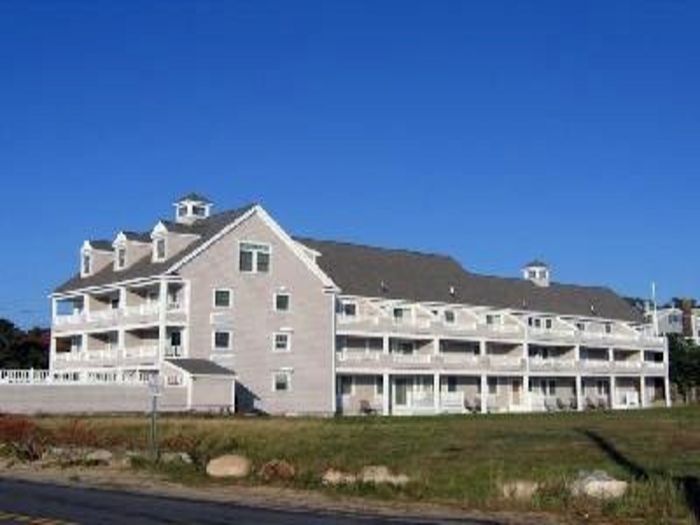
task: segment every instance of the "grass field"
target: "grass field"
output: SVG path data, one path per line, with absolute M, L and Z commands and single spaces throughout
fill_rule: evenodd
M 468 417 L 298 419 L 167 417 L 158 421 L 161 448 L 188 452 L 198 460 L 198 466 L 176 467 L 151 467 L 187 483 L 207 483 L 202 467 L 206 459 L 220 453 L 234 451 L 248 456 L 256 466 L 277 457 L 293 463 L 299 472 L 291 486 L 371 497 L 438 502 L 480 509 L 526 509 L 556 512 L 575 520 L 639 521 L 648 523 L 681 522 L 692 523 L 700 508 L 700 407 L 606 413 L 508 415 Z M 56 442 L 144 450 L 147 442 L 147 418 L 121 417 L 76 419 L 47 417 L 34 420 Z M 580 470 L 602 469 L 614 476 L 632 482 L 631 489 L 623 499 L 606 503 L 574 500 L 563 487 Z M 361 486 L 330 489 L 320 486 L 320 476 L 329 466 L 353 473 L 366 465 L 382 464 L 411 477 L 412 483 L 401 489 Z M 506 501 L 499 495 L 500 482 L 523 479 L 543 482 L 544 488 L 529 502 Z M 258 483 L 254 477 L 244 483 Z

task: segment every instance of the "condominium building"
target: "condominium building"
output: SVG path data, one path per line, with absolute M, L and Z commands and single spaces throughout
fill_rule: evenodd
M 656 317 L 658 324 L 658 330 L 661 335 L 668 335 L 673 334 L 680 335 L 692 341 L 697 345 L 700 344 L 700 308 L 695 306 L 696 302 L 692 300 L 677 300 L 666 306 L 659 308 L 657 312 L 647 312 L 647 319 L 652 320 Z
M 133 410 L 136 385 L 156 376 L 170 410 L 230 409 L 278 414 L 417 414 L 635 408 L 669 403 L 667 341 L 655 335 L 643 315 L 608 288 L 558 284 L 552 280 L 551 269 L 539 260 L 525 265 L 519 278 L 486 277 L 466 270 L 450 256 L 293 237 L 258 204 L 214 214 L 210 200 L 193 193 L 175 202 L 175 220 L 158 220 L 149 232 L 120 231 L 112 240 L 86 240 L 81 247 L 79 272 L 51 294 L 52 318 L 50 369 L 30 378 L 17 372 L 5 372 L 5 387 L 25 388 L 9 397 L 29 410 L 35 397 L 46 404 L 48 390 L 55 405 L 87 410 Z

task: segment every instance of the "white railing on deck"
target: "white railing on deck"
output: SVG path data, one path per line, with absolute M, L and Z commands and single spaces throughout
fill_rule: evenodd
M 392 356 L 393 361 L 397 363 L 423 364 L 430 363 L 431 359 L 431 354 L 421 354 L 417 353 L 409 354 L 393 353 Z
M 42 384 L 129 384 L 140 385 L 147 384 L 149 377 L 154 371 L 150 370 L 132 370 L 128 371 L 100 369 L 74 370 L 62 370 L 51 373 L 47 370 L 19 369 L 0 370 L 0 384 L 23 384 L 27 385 Z

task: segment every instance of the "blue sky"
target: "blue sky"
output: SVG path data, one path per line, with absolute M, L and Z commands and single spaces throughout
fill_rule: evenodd
M 191 189 L 207 194 L 223 209 L 258 200 L 293 233 L 454 254 L 469 270 L 514 276 L 522 263 L 536 256 L 551 262 L 557 281 L 610 285 L 623 294 L 648 295 L 650 281 L 657 280 L 661 298 L 700 294 L 697 214 L 700 185 L 700 5 L 696 2 L 394 1 L 242 2 L 22 2 L 0 1 L 0 175 L 4 192 L 0 237 L 0 314 L 25 324 L 48 321 L 48 292 L 77 269 L 79 245 L 84 238 L 111 237 L 120 229 L 150 229 L 158 217 L 171 216 L 173 198 Z

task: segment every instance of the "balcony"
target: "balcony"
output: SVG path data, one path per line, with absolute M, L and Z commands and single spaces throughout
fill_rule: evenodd
M 519 357 L 511 356 L 489 355 L 491 356 L 486 356 L 486 365 L 488 370 L 499 371 L 510 371 L 517 372 L 524 371 L 525 367 L 525 360 Z
M 127 306 L 122 308 L 109 308 L 88 313 L 80 312 L 67 315 L 58 315 L 53 318 L 53 329 L 58 332 L 71 332 L 91 329 L 92 330 L 113 327 L 118 324 L 143 325 L 157 324 L 160 319 L 161 309 L 159 303 L 143 303 L 143 304 Z M 181 303 L 177 302 L 168 303 L 166 311 L 168 322 L 184 322 L 186 318 L 186 312 Z
M 147 346 L 129 347 L 108 349 L 60 352 L 55 353 L 55 363 L 96 364 L 114 363 L 121 360 L 148 359 L 152 360 L 158 355 L 158 345 L 149 345 Z
M 530 370 L 534 372 L 574 372 L 577 368 L 575 359 L 563 358 L 548 358 L 532 357 L 529 361 Z

